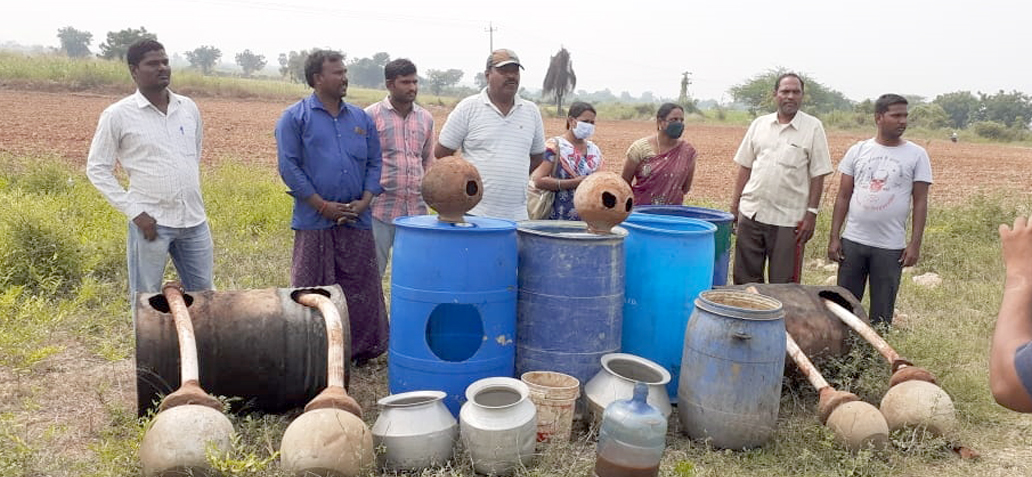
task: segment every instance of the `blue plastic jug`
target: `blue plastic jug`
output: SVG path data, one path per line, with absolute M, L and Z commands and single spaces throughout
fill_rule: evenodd
M 667 429 L 667 421 L 659 410 L 647 403 L 648 388 L 646 384 L 640 382 L 635 385 L 633 399 L 615 401 L 606 407 L 599 433 L 594 474 L 598 477 L 650 477 L 658 475 L 660 462 L 665 445 L 665 437 Z

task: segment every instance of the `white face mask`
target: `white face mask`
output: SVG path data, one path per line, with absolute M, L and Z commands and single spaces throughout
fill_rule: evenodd
M 582 140 L 587 139 L 593 135 L 595 129 L 595 125 L 593 124 L 581 121 L 577 121 L 577 123 L 572 130 L 573 135 L 577 138 Z

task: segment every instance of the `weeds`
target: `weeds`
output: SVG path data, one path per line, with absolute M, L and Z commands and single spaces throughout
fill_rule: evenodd
M 133 337 L 125 286 L 124 256 L 125 218 L 106 203 L 78 170 L 65 169 L 57 159 L 0 157 L 0 199 L 10 206 L 0 210 L 0 258 L 0 396 L 0 475 L 130 476 L 139 474 L 138 447 L 148 419 L 137 419 L 131 400 L 98 405 L 92 412 L 101 416 L 97 429 L 85 434 L 82 455 L 65 456 L 57 443 L 77 425 L 73 419 L 40 423 L 33 420 L 48 404 L 48 393 L 38 385 L 12 384 L 40 379 L 67 348 L 82 349 L 102 362 L 124 363 L 133 353 Z M 1022 449 L 1030 445 L 1028 422 L 1017 422 L 990 400 L 986 379 L 986 353 L 1003 280 L 996 226 L 1028 211 L 1028 205 L 1003 196 L 974 197 L 963 205 L 931 209 L 921 261 L 914 272 L 905 274 L 900 295 L 898 325 L 883 335 L 901 354 L 937 375 L 957 407 L 964 443 L 984 452 L 1003 447 Z M 892 434 L 892 449 L 885 453 L 847 452 L 835 444 L 833 434 L 816 419 L 816 393 L 801 381 L 786 381 L 776 435 L 766 447 L 745 452 L 718 450 L 680 434 L 676 417 L 671 420 L 661 474 L 686 477 L 776 475 L 839 476 L 933 475 L 960 477 L 972 475 L 1029 475 L 1032 471 L 1025 459 L 996 456 L 993 463 L 958 463 L 945 441 L 904 431 Z M 257 288 L 287 285 L 292 234 L 289 228 L 291 202 L 274 171 L 255 170 L 225 162 L 204 172 L 204 191 L 216 244 L 216 278 L 219 288 Z M 280 476 L 276 453 L 290 417 L 253 414 L 230 417 L 238 433 L 230 453 L 212 458 L 213 465 L 228 475 Z M 849 354 L 818 365 L 834 387 L 855 393 L 867 402 L 878 404 L 888 385 L 888 364 L 866 343 L 854 338 Z M 576 428 L 572 443 L 543 448 L 534 465 L 516 472 L 518 477 L 588 475 L 594 463 L 594 436 L 583 426 Z M 366 409 L 366 424 L 375 422 L 375 399 L 388 393 L 384 365 L 379 362 L 358 370 L 351 390 Z M 473 475 L 467 453 L 459 447 L 451 465 L 422 473 L 427 476 Z M 815 239 L 807 251 L 809 261 L 823 257 L 831 214 L 821 214 Z M 943 276 L 944 284 L 932 290 L 916 286 L 909 277 L 930 270 Z M 834 272 L 807 269 L 803 275 L 809 283 L 821 283 Z M 133 380 L 130 375 L 110 379 Z

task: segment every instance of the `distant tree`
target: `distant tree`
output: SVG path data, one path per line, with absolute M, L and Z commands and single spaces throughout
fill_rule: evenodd
M 93 33 L 78 30 L 70 26 L 59 29 L 57 35 L 61 44 L 61 51 L 70 57 L 75 58 L 88 57 L 91 53 L 89 47 L 92 41 Z
M 909 106 L 909 121 L 910 125 L 931 129 L 938 129 L 950 126 L 950 119 L 948 114 L 940 105 L 932 103 L 925 103 Z
M 289 60 L 288 55 L 284 53 L 280 53 L 278 57 L 278 62 L 280 66 L 279 71 L 280 75 L 285 79 L 286 79 L 289 72 Z
M 278 60 L 281 67 L 279 70 L 283 77 L 297 83 L 306 84 L 306 80 L 304 70 L 304 63 L 310 52 L 321 48 L 315 48 L 311 50 L 290 51 L 289 54 L 280 54 Z M 342 56 L 346 61 L 346 54 Z
M 550 96 L 555 100 L 557 107 L 557 115 L 562 115 L 562 108 L 563 98 L 575 90 L 576 82 L 576 76 L 572 66 L 569 52 L 565 48 L 561 47 L 559 51 L 551 57 L 549 65 L 543 84 L 543 95 Z
M 982 119 L 989 121 L 1001 123 L 1009 127 L 1019 127 L 1026 130 L 1032 122 L 1032 97 L 1016 90 L 1009 93 L 999 90 L 996 94 L 990 95 L 979 92 L 982 108 Z
M 432 69 L 427 71 L 426 82 L 434 95 L 439 96 L 444 89 L 452 87 L 458 84 L 463 75 L 462 71 L 458 69 L 438 70 Z
M 620 101 L 627 102 L 635 102 L 635 98 L 627 91 L 622 91 L 619 97 Z
M 208 75 L 212 72 L 222 55 L 221 51 L 217 48 L 213 46 L 202 46 L 190 51 L 185 52 L 185 56 L 190 63 L 192 67 L 199 69 L 203 75 Z
M 914 94 L 905 94 L 901 95 L 908 101 L 908 106 L 912 108 L 912 107 L 923 104 L 927 103 L 927 98 L 923 96 Z
M 107 41 L 99 46 L 100 50 L 99 56 L 103 58 L 124 60 L 129 46 L 138 41 L 146 38 L 157 39 L 156 35 L 147 31 L 143 26 L 138 30 L 130 28 L 116 32 L 108 32 L 106 36 Z
M 650 103 L 657 102 L 657 101 L 653 92 L 649 91 L 644 91 L 639 99 L 643 102 Z
M 483 72 L 477 72 L 474 76 L 474 84 L 477 89 L 484 89 L 487 85 L 487 79 Z
M 951 126 L 955 128 L 965 128 L 972 122 L 978 119 L 982 105 L 980 99 L 968 91 L 958 91 L 939 95 L 932 102 L 943 108 L 949 117 Z
M 750 113 L 755 116 L 761 112 L 772 111 L 776 109 L 773 96 L 775 80 L 782 74 L 789 70 L 779 67 L 756 75 L 743 83 L 733 86 L 729 91 L 736 102 L 746 104 Z M 798 75 L 805 81 L 803 109 L 809 113 L 819 115 L 839 110 L 853 111 L 853 103 L 840 92 L 832 89 L 803 74 Z
M 379 52 L 368 58 L 358 58 L 353 60 L 348 66 L 348 74 L 349 82 L 358 86 L 370 88 L 384 88 L 384 67 L 390 60 L 389 54 L 384 52 Z
M 250 76 L 255 72 L 262 70 L 266 66 L 267 62 L 264 55 L 257 55 L 247 48 L 244 51 L 235 55 L 235 61 L 242 69 L 245 76 Z
M 874 102 L 868 98 L 854 105 L 854 112 L 860 114 L 864 114 L 873 115 L 875 110 L 874 106 Z

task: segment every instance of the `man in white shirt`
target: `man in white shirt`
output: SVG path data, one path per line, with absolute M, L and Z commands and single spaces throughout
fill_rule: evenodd
M 734 284 L 763 283 L 765 264 L 769 283 L 799 283 L 804 245 L 812 238 L 823 189 L 824 176 L 832 172 L 829 149 L 821 121 L 799 110 L 804 94 L 804 81 L 793 72 L 778 76 L 774 86 L 774 96 L 778 112 L 756 118 L 750 126 L 734 158 L 739 167 L 730 209 L 736 223 L 736 241 L 733 277 Z
M 126 53 L 129 71 L 138 88 L 135 93 L 108 107 L 101 115 L 90 149 L 87 164 L 87 176 L 109 202 L 128 217 L 127 259 L 129 276 L 130 303 L 135 309 L 136 293 L 159 293 L 167 258 L 171 256 L 183 286 L 188 291 L 213 289 L 213 245 L 201 194 L 199 165 L 203 132 L 201 117 L 196 104 L 189 98 L 172 93 L 169 89 L 171 70 L 164 47 L 156 40 L 146 39 L 132 44 Z M 128 191 L 122 187 L 113 172 L 117 162 L 129 177 Z
M 487 60 L 485 74 L 488 86 L 479 93 L 463 99 L 449 115 L 440 133 L 434 152 L 437 158 L 451 155 L 461 148 L 463 158 L 473 164 L 478 170 L 483 182 L 484 191 L 482 200 L 469 214 L 515 220 L 528 220 L 526 197 L 529 175 L 543 160 L 545 148 L 543 120 L 536 104 L 518 97 L 521 64 L 515 53 L 506 49 L 494 50 Z
M 850 148 L 839 165 L 841 176 L 839 192 L 835 204 L 828 250 L 828 258 L 839 263 L 838 285 L 847 289 L 859 299 L 863 298 L 866 282 L 870 281 L 870 309 L 868 314 L 874 324 L 882 323 L 891 324 L 903 266 L 914 266 L 918 260 L 926 220 L 928 189 L 933 180 L 929 157 L 923 148 L 901 138 L 907 126 L 908 104 L 906 99 L 897 94 L 884 94 L 875 101 L 875 121 L 878 129 L 875 137 L 858 143 Z M 911 240 L 906 241 L 906 222 L 913 205 Z M 839 234 L 845 221 L 845 233 Z

